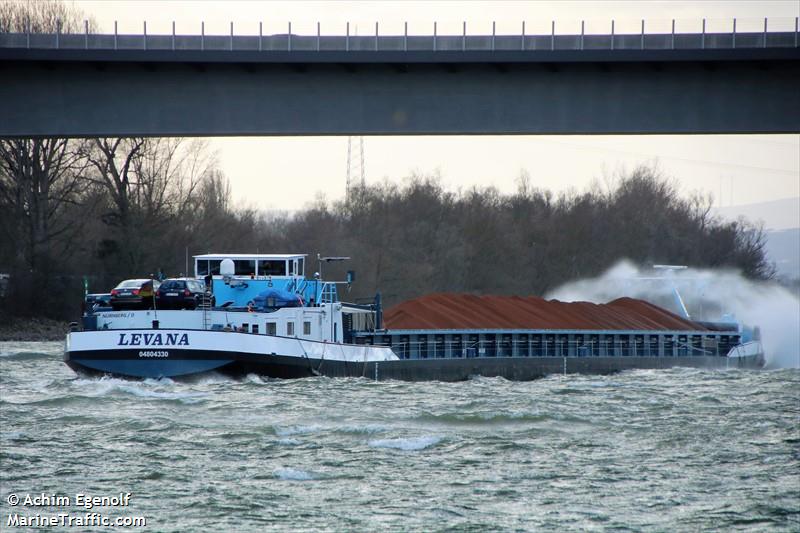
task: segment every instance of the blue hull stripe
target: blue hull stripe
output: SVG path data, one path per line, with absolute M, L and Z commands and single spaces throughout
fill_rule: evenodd
M 74 364 L 103 373 L 144 378 L 177 377 L 211 371 L 231 363 L 231 359 L 192 359 L 170 360 L 143 360 L 121 359 L 83 359 L 76 357 L 70 359 Z

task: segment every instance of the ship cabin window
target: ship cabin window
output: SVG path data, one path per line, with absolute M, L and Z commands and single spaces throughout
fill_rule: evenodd
M 272 336 L 276 336 L 277 332 L 276 322 L 267 322 L 266 327 L 266 334 Z
M 311 334 L 311 322 L 309 321 L 304 321 L 303 326 L 303 335 L 310 336 Z
M 220 266 L 221 260 L 196 260 L 196 277 L 204 277 L 209 274 L 214 275 L 220 275 Z
M 286 260 L 258 260 L 258 276 L 286 276 Z
M 294 323 L 292 322 L 287 322 L 287 326 L 286 331 L 287 336 L 294 336 Z
M 249 324 L 247 323 L 243 323 L 240 329 L 242 331 L 240 332 L 247 333 L 249 330 Z
M 299 275 L 303 275 L 304 273 L 304 259 L 302 258 L 297 259 L 298 265 L 296 270 L 296 274 Z
M 294 267 L 295 261 L 289 260 L 288 262 L 287 260 L 288 268 L 288 275 L 294 275 Z
M 259 332 L 259 325 L 257 324 L 253 324 L 252 327 L 252 333 L 254 334 L 258 334 Z
M 246 276 L 255 275 L 256 271 L 255 266 L 255 260 L 234 260 L 234 274 L 238 276 Z

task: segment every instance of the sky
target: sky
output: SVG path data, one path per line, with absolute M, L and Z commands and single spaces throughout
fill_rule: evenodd
M 558 192 L 584 189 L 642 163 L 657 164 L 663 173 L 673 178 L 683 194 L 712 194 L 715 205 L 736 216 L 738 206 L 787 199 L 800 199 L 800 135 L 704 135 L 682 136 L 651 135 L 645 136 L 385 136 L 364 138 L 366 182 L 402 182 L 413 174 L 438 175 L 445 186 L 453 190 L 492 185 L 502 192 L 514 192 L 520 173 L 527 172 L 533 185 Z M 231 21 L 236 34 L 258 34 L 258 22 L 263 22 L 264 34 L 286 32 L 290 20 L 294 34 L 316 34 L 316 23 L 320 21 L 322 34 L 343 34 L 349 21 L 353 32 L 372 33 L 377 20 L 381 34 L 402 33 L 404 21 L 409 23 L 409 34 L 431 34 L 434 20 L 439 34 L 460 34 L 464 20 L 470 33 L 489 33 L 495 20 L 498 34 L 518 34 L 524 19 L 527 33 L 549 32 L 551 19 L 556 21 L 557 32 L 580 32 L 580 20 L 586 20 L 586 33 L 607 33 L 613 17 L 617 32 L 638 31 L 643 18 L 649 31 L 668 31 L 673 18 L 679 31 L 700 31 L 702 18 L 707 18 L 707 31 L 728 31 L 735 16 L 738 31 L 758 31 L 768 16 L 771 27 L 794 30 L 794 17 L 800 16 L 800 1 L 579 1 L 425 1 L 355 2 L 249 1 L 139 1 L 75 0 L 75 6 L 93 17 L 101 31 L 113 32 L 115 19 L 120 33 L 141 33 L 144 19 L 149 34 L 170 33 L 173 20 L 178 34 L 199 33 L 202 20 L 207 34 L 229 34 Z M 300 209 L 320 196 L 333 201 L 344 196 L 347 165 L 347 137 L 234 137 L 211 139 L 220 166 L 230 179 L 236 203 L 260 209 Z

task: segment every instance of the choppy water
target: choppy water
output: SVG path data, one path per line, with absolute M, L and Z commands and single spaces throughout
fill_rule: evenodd
M 62 364 L 60 343 L 0 343 L 0 529 L 7 530 L 8 514 L 86 513 L 83 509 L 10 507 L 7 494 L 110 495 L 133 492 L 128 508 L 94 508 L 106 516 L 145 516 L 150 531 L 358 530 L 362 531 L 613 530 L 691 531 L 702 530 L 800 531 L 800 370 L 751 371 L 702 371 L 690 369 L 629 372 L 612 376 L 559 376 L 528 383 L 482 378 L 460 384 L 377 382 L 362 379 L 271 381 L 254 377 L 238 381 L 213 376 L 191 383 L 78 378 Z

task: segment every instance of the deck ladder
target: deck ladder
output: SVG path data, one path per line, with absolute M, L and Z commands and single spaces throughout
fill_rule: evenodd
M 211 299 L 208 294 L 204 294 L 201 299 L 201 303 L 200 305 L 203 311 L 203 329 L 208 331 L 211 327 L 211 317 L 209 312 L 211 307 Z

